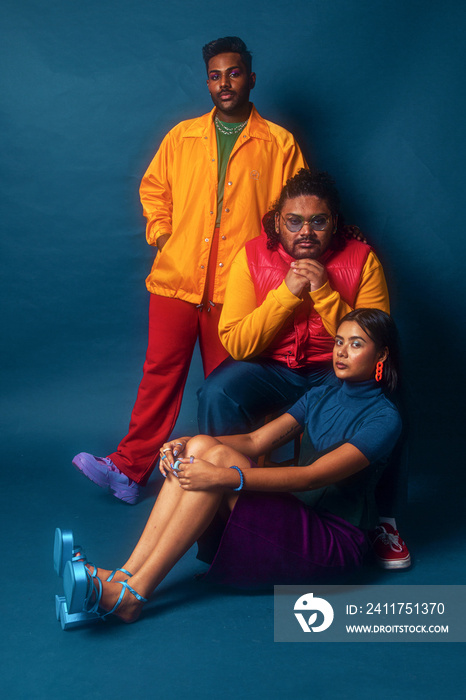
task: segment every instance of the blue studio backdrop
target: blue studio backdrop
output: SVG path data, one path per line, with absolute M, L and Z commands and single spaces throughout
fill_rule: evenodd
M 137 187 L 165 132 L 179 121 L 211 110 L 200 47 L 211 39 L 231 34 L 241 35 L 252 52 L 257 83 L 251 97 L 263 116 L 292 130 L 310 163 L 333 174 L 341 193 L 346 220 L 360 226 L 384 263 L 395 318 L 402 338 L 409 431 L 410 501 L 406 518 L 415 533 L 436 512 L 441 513 L 441 537 L 460 536 L 448 513 L 464 499 L 462 441 L 465 326 L 463 202 L 465 153 L 464 124 L 465 8 L 459 0 L 429 3 L 418 0 L 297 0 L 293 3 L 238 0 L 225 6 L 211 0 L 199 4 L 182 0 L 80 0 L 3 0 L 0 10 L 1 165 L 2 403 L 3 470 L 10 484 L 3 495 L 11 499 L 11 486 L 40 493 L 45 473 L 52 474 L 58 488 L 74 454 L 82 450 L 104 455 L 112 451 L 126 430 L 141 373 L 146 341 L 148 296 L 144 285 L 155 251 L 147 246 Z M 202 379 L 199 357 L 195 355 L 180 419 L 183 430 L 196 431 L 196 390 Z M 464 555 L 450 574 L 453 584 L 464 571 Z M 7 508 L 10 526 L 24 511 Z M 44 515 L 37 508 L 37 528 Z

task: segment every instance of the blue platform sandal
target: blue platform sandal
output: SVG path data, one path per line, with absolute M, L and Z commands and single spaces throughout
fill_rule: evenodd
M 70 530 L 56 528 L 55 532 L 54 543 L 53 558 L 55 571 L 59 577 L 63 577 L 64 569 L 66 565 L 67 561 L 81 561 L 85 562 L 86 558 L 83 551 L 83 548 L 78 545 L 74 545 L 74 541 L 73 532 Z
M 56 528 L 55 532 L 53 560 L 54 560 L 54 569 L 59 577 L 63 577 L 64 569 L 66 565 L 67 561 L 81 561 L 87 564 L 87 557 L 85 556 L 83 548 L 79 545 L 74 545 L 74 536 L 71 530 Z M 122 572 L 129 577 L 133 576 L 129 571 L 123 568 L 114 569 L 106 580 L 111 582 L 118 571 Z
M 115 612 L 122 602 L 125 590 L 129 590 L 139 601 L 144 603 L 148 600 L 139 594 L 125 581 L 116 581 L 122 585 L 122 590 L 116 603 L 110 611 L 104 611 L 100 609 L 100 602 L 102 595 L 102 582 L 96 574 L 97 570 L 89 571 L 81 561 L 76 562 L 68 561 L 65 567 L 64 576 L 64 589 L 67 608 L 69 614 L 73 614 L 81 612 L 90 613 L 94 614 L 103 619 Z
M 88 607 L 86 607 L 89 589 L 89 599 L 94 591 L 94 586 L 89 584 L 89 580 L 95 580 L 99 584 L 95 584 L 101 589 L 102 585 L 100 579 L 96 576 L 97 571 L 94 566 L 92 572 L 88 570 L 82 561 L 73 561 L 69 560 L 66 564 L 64 570 L 63 581 L 64 591 L 68 613 L 72 614 L 83 612 L 96 612 Z
M 65 597 L 56 595 L 55 598 L 55 606 L 57 619 L 60 623 L 63 630 L 86 626 L 99 620 L 100 616 L 94 613 L 81 612 L 72 614 L 68 612 Z

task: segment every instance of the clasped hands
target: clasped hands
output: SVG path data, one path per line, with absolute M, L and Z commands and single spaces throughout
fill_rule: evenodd
M 165 443 L 160 450 L 160 457 L 159 470 L 164 477 L 171 475 L 177 478 L 180 486 L 186 490 L 203 490 L 212 489 L 218 486 L 218 473 L 219 467 L 205 460 L 196 458 L 192 455 L 186 455 L 186 446 L 191 437 L 182 437 Z
M 328 279 L 327 271 L 324 265 L 316 260 L 307 258 L 293 261 L 285 278 L 285 283 L 291 293 L 298 297 L 302 294 L 304 290 L 313 291 L 319 289 L 325 284 Z

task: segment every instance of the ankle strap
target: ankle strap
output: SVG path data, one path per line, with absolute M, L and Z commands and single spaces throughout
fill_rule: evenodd
M 135 596 L 140 602 L 144 603 L 148 602 L 146 598 L 137 593 L 126 581 L 118 581 L 115 583 L 120 583 L 122 586 L 122 590 L 118 599 L 116 603 L 111 610 L 104 614 L 101 618 L 104 618 L 114 613 L 122 602 L 125 591 L 126 589 Z
M 123 587 L 123 589 L 122 593 L 124 593 L 125 588 L 127 590 L 136 597 L 139 601 L 144 603 L 148 602 L 148 600 L 136 592 L 127 582 L 128 581 L 123 581 L 119 583 L 121 583 Z
M 123 568 L 118 568 L 114 570 L 113 570 L 109 577 L 107 578 L 107 582 L 111 582 L 117 572 L 121 572 L 124 573 L 130 577 L 132 577 L 132 573 L 131 573 L 127 570 Z

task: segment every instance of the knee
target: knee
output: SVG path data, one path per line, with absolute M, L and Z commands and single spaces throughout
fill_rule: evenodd
M 229 456 L 231 452 L 231 448 L 218 442 L 217 443 L 207 448 L 203 456 L 206 461 L 208 461 L 217 466 L 224 466 L 225 463 L 229 461 Z
M 185 451 L 185 455 L 189 457 L 189 456 L 193 455 L 195 457 L 200 458 L 200 457 L 204 458 L 204 454 L 210 449 L 211 449 L 216 445 L 220 445 L 220 443 L 214 438 L 208 435 L 204 435 L 200 434 L 190 439 L 186 445 Z

